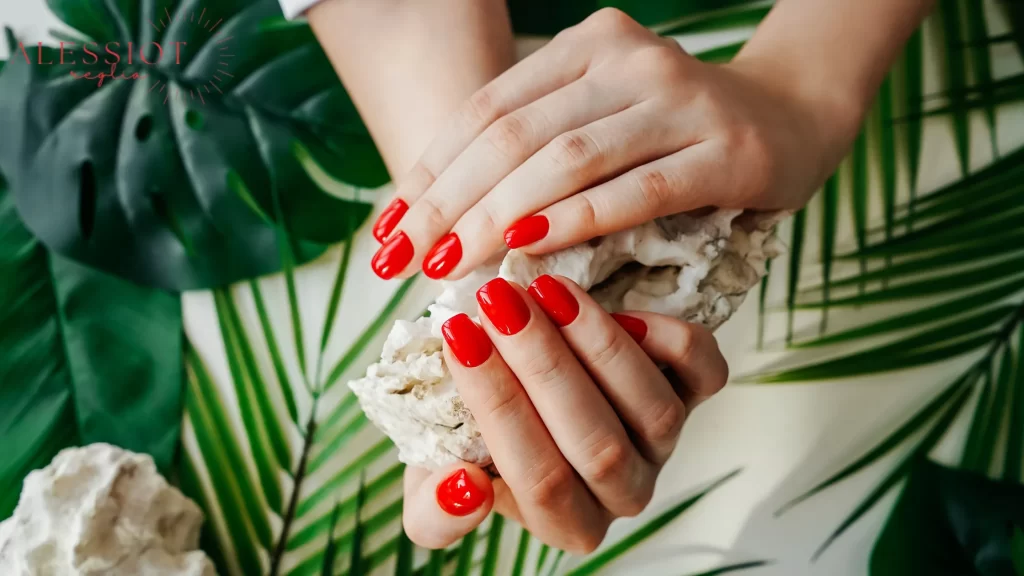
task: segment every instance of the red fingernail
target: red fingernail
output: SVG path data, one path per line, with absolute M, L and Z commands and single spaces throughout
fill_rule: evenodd
M 508 282 L 500 278 L 495 278 L 487 283 L 477 291 L 477 299 L 481 306 L 482 310 L 497 330 L 506 335 L 514 335 L 523 329 L 530 320 L 530 310 L 526 303 Z
M 392 200 L 377 219 L 372 230 L 373 236 L 382 244 L 408 210 L 409 206 L 404 200 L 396 198 Z
M 447 513 L 454 516 L 467 516 L 479 508 L 487 498 L 487 493 L 473 483 L 466 469 L 460 469 L 439 483 L 437 487 L 436 495 L 439 506 Z
M 579 314 L 579 304 L 569 290 L 561 283 L 549 275 L 541 275 L 528 287 L 528 292 L 554 323 L 560 327 L 568 326 Z
M 446 276 L 458 263 L 462 256 L 462 245 L 456 233 L 449 233 L 436 243 L 425 257 L 422 267 L 425 275 L 432 279 L 440 279 Z
M 392 278 L 404 269 L 412 259 L 414 250 L 410 240 L 404 232 L 400 232 L 391 237 L 384 243 L 374 256 L 371 263 L 372 268 L 379 277 L 386 280 Z
M 518 248 L 535 242 L 545 237 L 549 230 L 549 222 L 545 215 L 533 215 L 515 223 L 506 230 L 504 235 L 504 239 L 507 246 L 512 249 Z
M 647 334 L 648 328 L 645 322 L 638 318 L 626 315 L 615 313 L 610 314 L 630 336 L 638 343 L 642 342 Z
M 442 334 L 453 356 L 464 366 L 470 368 L 478 366 L 485 362 L 491 354 L 492 346 L 487 334 L 472 320 L 465 314 L 460 313 L 447 320 L 442 326 Z

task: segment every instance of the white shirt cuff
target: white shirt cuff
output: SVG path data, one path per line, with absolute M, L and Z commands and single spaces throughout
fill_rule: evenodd
M 320 2 L 322 0 L 279 0 L 279 2 L 285 17 L 290 20 L 297 18 L 314 5 Z

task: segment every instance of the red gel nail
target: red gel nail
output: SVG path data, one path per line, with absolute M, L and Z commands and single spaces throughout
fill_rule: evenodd
M 580 310 L 578 302 L 572 294 L 564 285 L 554 278 L 548 275 L 541 275 L 528 287 L 528 292 L 544 311 L 547 316 L 559 327 L 565 327 L 574 321 L 578 315 Z
M 641 343 L 647 335 L 648 328 L 645 322 L 638 318 L 616 313 L 610 314 L 637 343 Z
M 549 222 L 545 215 L 533 215 L 517 222 L 508 228 L 504 235 L 504 239 L 507 246 L 512 249 L 518 248 L 535 242 L 545 237 L 549 230 Z
M 387 237 L 393 230 L 397 224 L 409 209 L 408 204 L 401 199 L 396 198 L 388 204 L 376 221 L 372 230 L 373 235 L 379 242 L 383 243 Z
M 463 253 L 460 240 L 455 233 L 449 233 L 435 244 L 425 257 L 422 268 L 425 275 L 432 279 L 440 279 L 448 275 L 461 259 Z
M 410 240 L 404 232 L 400 232 L 387 240 L 374 256 L 371 262 L 372 269 L 381 278 L 386 280 L 392 278 L 399 273 L 408 265 L 412 258 L 414 250 Z
M 465 314 L 458 314 L 445 322 L 442 326 L 442 334 L 453 356 L 465 367 L 472 368 L 480 365 L 486 361 L 491 353 L 492 345 L 486 333 L 472 320 Z
M 436 495 L 439 506 L 448 514 L 461 517 L 469 515 L 478 509 L 486 501 L 487 493 L 473 483 L 466 469 L 459 469 L 437 485 Z
M 506 335 L 514 335 L 523 329 L 530 320 L 530 310 L 526 303 L 512 286 L 502 278 L 495 278 L 479 289 L 476 296 L 483 312 L 499 332 Z

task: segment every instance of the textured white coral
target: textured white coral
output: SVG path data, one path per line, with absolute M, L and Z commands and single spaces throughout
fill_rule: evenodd
M 14 516 L 0 524 L 0 575 L 15 576 L 215 576 L 215 568 L 203 552 L 197 550 L 203 515 L 199 507 L 160 476 L 150 456 L 133 453 L 107 444 L 93 444 L 85 447 L 64 449 L 46 467 L 27 476 Z
M 446 284 L 444 291 L 430 308 L 430 316 L 413 322 L 397 321 L 389 335 L 379 362 L 369 367 L 366 377 L 349 382 L 368 417 L 397 444 L 402 462 L 433 469 L 462 459 L 485 466 L 492 461 L 475 422 L 462 401 L 443 361 L 440 327 L 447 318 L 461 312 L 476 316 L 475 290 L 495 276 L 526 286 L 542 274 L 563 275 L 587 290 L 608 311 L 632 310 L 658 312 L 716 329 L 735 312 L 749 290 L 766 274 L 766 261 L 780 253 L 782 247 L 774 235 L 774 227 L 787 213 L 745 213 L 739 210 L 714 210 L 700 214 L 673 215 L 544 256 L 532 256 L 517 250 L 507 252 L 465 278 Z

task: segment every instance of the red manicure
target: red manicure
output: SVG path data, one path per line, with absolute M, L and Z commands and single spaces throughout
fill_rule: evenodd
M 486 492 L 475 485 L 465 469 L 460 469 L 439 483 L 436 491 L 436 495 L 439 506 L 448 514 L 461 517 L 471 514 L 483 504 L 487 497 Z
M 411 242 L 404 232 L 399 232 L 398 234 L 390 237 L 377 252 L 371 261 L 371 265 L 375 273 L 382 279 L 391 279 L 405 268 L 411 260 L 414 252 Z
M 544 311 L 549 318 L 559 327 L 564 327 L 573 322 L 579 313 L 579 304 L 569 290 L 561 283 L 549 275 L 541 275 L 528 287 L 528 292 Z
M 508 282 L 500 278 L 495 278 L 487 283 L 477 291 L 477 300 L 485 314 L 497 330 L 506 335 L 514 335 L 523 329 L 530 320 L 530 310 L 526 303 Z
M 404 200 L 396 198 L 390 202 L 378 218 L 373 227 L 372 232 L 374 237 L 382 244 L 408 210 L 409 206 Z
M 610 314 L 620 325 L 637 343 L 641 343 L 647 334 L 648 328 L 645 322 L 638 318 L 616 313 Z
M 442 326 L 442 334 L 453 356 L 465 367 L 472 368 L 480 365 L 486 361 L 491 354 L 492 346 L 487 334 L 472 320 L 465 314 L 460 313 L 446 321 Z
M 504 235 L 504 239 L 507 246 L 512 249 L 518 248 L 535 242 L 545 237 L 549 230 L 549 222 L 545 215 L 533 215 L 517 222 L 510 226 L 506 231 Z
M 425 275 L 432 279 L 440 279 L 446 276 L 458 263 L 462 256 L 462 245 L 456 233 L 449 233 L 436 243 L 425 257 L 422 267 Z

